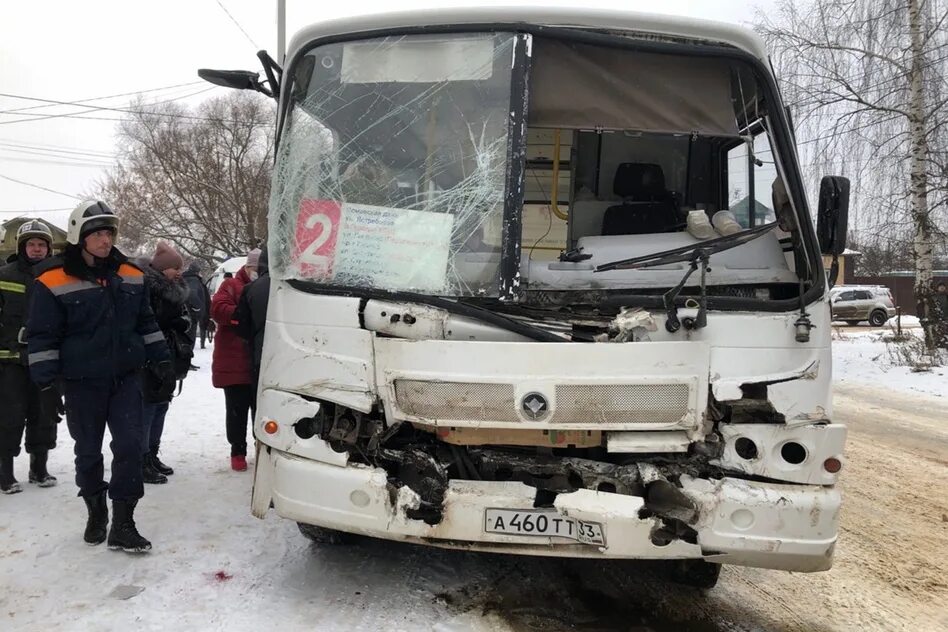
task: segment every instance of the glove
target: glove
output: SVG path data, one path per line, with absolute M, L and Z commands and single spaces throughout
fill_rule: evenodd
M 56 417 L 61 417 L 66 414 L 62 396 L 54 383 L 47 383 L 49 384 L 38 385 L 40 391 L 39 396 L 41 408 L 51 412 L 55 411 Z
M 191 324 L 190 320 L 185 317 L 179 317 L 174 320 L 171 325 L 174 330 L 180 333 L 186 333 L 190 330 Z
M 173 390 L 173 386 L 176 381 L 176 377 L 174 373 L 173 367 L 170 361 L 165 360 L 158 363 L 155 368 L 155 374 L 159 381 L 163 390 L 169 387 Z

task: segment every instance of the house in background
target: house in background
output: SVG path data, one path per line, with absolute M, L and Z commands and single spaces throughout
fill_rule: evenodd
M 741 226 L 746 228 L 751 226 L 750 217 L 750 200 L 747 196 L 731 205 L 729 210 L 733 213 L 736 219 Z M 772 209 L 755 198 L 754 203 L 754 220 L 753 225 L 758 226 L 765 223 L 775 221 L 775 215 Z
M 875 276 L 854 276 L 850 284 L 863 285 L 880 285 L 889 288 L 896 306 L 901 308 L 902 314 L 911 315 L 917 315 L 917 306 L 914 292 L 915 272 L 910 270 L 904 271 L 894 271 Z M 937 287 L 937 283 L 948 283 L 948 270 L 936 268 L 933 272 L 933 285 Z
M 38 218 L 24 217 L 17 217 L 12 219 L 5 221 L 0 224 L 0 263 L 5 262 L 8 257 L 16 252 L 16 233 L 20 226 L 27 221 Z M 44 219 L 39 218 L 49 226 L 53 236 L 53 248 L 54 252 L 59 252 L 66 246 L 66 232 Z
M 838 271 L 836 279 L 829 279 L 831 284 L 836 285 L 852 284 L 856 283 L 855 278 L 855 271 L 856 259 L 861 256 L 861 252 L 853 250 L 847 248 L 838 258 Z M 824 270 L 828 276 L 830 274 L 832 262 L 832 256 L 827 255 L 823 255 L 822 258 Z

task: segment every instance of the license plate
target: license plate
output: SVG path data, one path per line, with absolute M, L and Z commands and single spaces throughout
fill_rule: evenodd
M 567 538 L 584 544 L 605 546 L 604 530 L 600 523 L 583 521 L 548 510 L 519 510 L 488 508 L 485 513 L 485 532 L 514 535 Z

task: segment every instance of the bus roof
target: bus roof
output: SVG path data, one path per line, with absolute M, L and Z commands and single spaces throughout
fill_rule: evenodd
M 345 17 L 312 24 L 298 32 L 290 41 L 287 59 L 301 47 L 314 40 L 334 36 L 418 27 L 481 24 L 521 24 L 568 28 L 639 32 L 715 42 L 734 46 L 766 61 L 768 57 L 763 41 L 751 30 L 731 24 L 692 18 L 619 10 L 567 7 L 507 6 L 433 9 L 382 13 Z

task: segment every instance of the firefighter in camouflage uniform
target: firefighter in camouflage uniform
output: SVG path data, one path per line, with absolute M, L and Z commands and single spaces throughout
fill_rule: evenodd
M 30 220 L 21 224 L 16 234 L 17 251 L 0 270 L 0 399 L 4 403 L 0 407 L 0 493 L 11 494 L 23 491 L 13 471 L 14 458 L 20 454 L 20 444 L 25 431 L 25 447 L 30 456 L 29 481 L 41 487 L 52 487 L 58 480 L 47 472 L 47 453 L 55 447 L 61 399 L 55 383 L 42 391 L 31 382 L 27 360 L 27 349 L 24 334 L 35 266 L 51 255 L 52 235 L 50 228 L 40 220 Z

